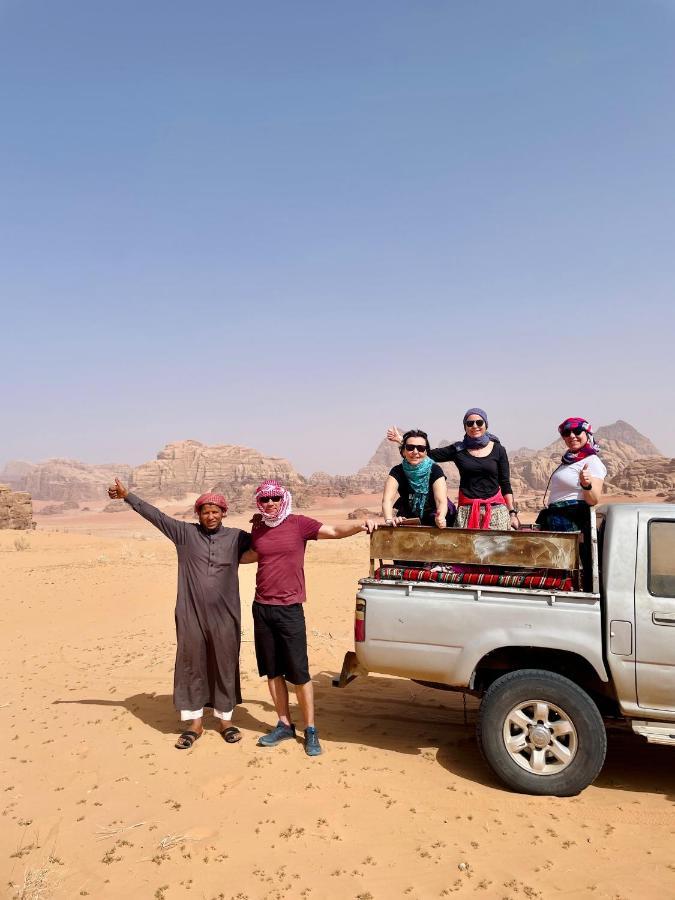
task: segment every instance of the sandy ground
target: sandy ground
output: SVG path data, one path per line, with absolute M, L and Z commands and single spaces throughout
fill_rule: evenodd
M 250 609 L 255 567 L 242 568 L 243 629 L 242 664 L 244 702 L 234 716 L 245 737 L 239 745 L 227 745 L 212 728 L 186 753 L 172 748 L 178 728 L 171 700 L 176 562 L 172 545 L 132 512 L 43 518 L 35 533 L 0 532 L 0 714 L 4 750 L 0 767 L 0 895 L 25 898 L 174 898 L 185 895 L 197 898 L 431 898 L 451 896 L 497 898 L 675 898 L 675 756 L 670 748 L 651 746 L 627 733 L 610 733 L 607 763 L 596 784 L 574 799 L 524 797 L 501 789 L 481 760 L 474 739 L 475 703 L 395 678 L 372 676 L 339 691 L 330 686 L 351 643 L 356 581 L 367 572 L 367 537 L 309 545 L 307 559 L 309 648 L 324 756 L 309 760 L 298 742 L 263 751 L 254 742 L 275 720 L 265 683 L 256 675 Z M 328 522 L 344 519 L 344 510 L 311 511 Z

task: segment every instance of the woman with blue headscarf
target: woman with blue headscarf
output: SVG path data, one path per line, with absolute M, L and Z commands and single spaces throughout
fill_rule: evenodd
M 520 527 L 510 481 L 510 468 L 507 453 L 497 437 L 488 431 L 488 417 L 483 409 L 475 407 L 466 411 L 463 420 L 465 434 L 462 440 L 441 448 L 430 450 L 427 456 L 436 463 L 453 461 L 459 470 L 460 479 L 456 527 L 475 529 L 506 530 Z M 402 436 L 397 428 L 389 428 L 387 435 L 390 440 L 400 442 Z
M 429 456 L 430 447 L 427 435 L 424 431 L 413 429 L 402 435 L 399 448 L 403 463 L 392 467 L 386 480 L 383 494 L 382 509 L 386 524 L 398 525 L 403 518 L 419 518 L 422 524 L 443 528 L 452 524 L 455 513 L 455 506 L 448 502 L 445 476 L 441 467 L 432 461 Z

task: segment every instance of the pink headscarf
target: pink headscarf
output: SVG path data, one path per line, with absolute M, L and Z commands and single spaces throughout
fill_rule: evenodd
M 277 481 L 272 479 L 267 479 L 260 484 L 256 490 L 255 495 L 256 502 L 264 523 L 266 525 L 273 528 L 279 525 L 291 514 L 292 508 L 292 498 L 290 492 Z M 260 498 L 278 496 L 282 497 L 278 512 L 274 517 L 266 512 L 267 507 L 260 502 Z
M 562 456 L 562 463 L 568 465 L 592 455 L 599 454 L 598 446 L 594 438 L 590 424 L 584 419 L 580 417 L 569 417 L 562 422 L 558 428 L 560 435 L 566 429 L 580 429 L 587 434 L 587 443 L 583 446 L 575 453 L 568 449 Z
M 227 502 L 224 496 L 219 493 L 208 492 L 202 494 L 196 501 L 194 507 L 194 512 L 198 515 L 200 507 L 206 504 L 211 504 L 219 506 L 223 510 L 223 514 L 227 512 L 228 506 Z

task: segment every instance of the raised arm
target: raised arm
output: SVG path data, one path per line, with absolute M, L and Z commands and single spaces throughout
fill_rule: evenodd
M 169 516 L 131 492 L 116 477 L 115 484 L 108 487 L 108 494 L 111 499 L 123 499 L 133 509 L 158 529 L 175 544 L 185 543 L 187 524 Z
M 457 444 L 451 444 L 444 447 L 433 449 L 429 452 L 429 458 L 438 463 L 455 461 L 458 451 Z
M 454 443 L 445 447 L 433 449 L 429 452 L 429 458 L 436 462 L 445 462 L 454 461 L 458 451 L 457 447 Z M 387 431 L 387 439 L 392 442 L 400 445 L 402 440 L 403 434 L 397 426 L 390 426 Z

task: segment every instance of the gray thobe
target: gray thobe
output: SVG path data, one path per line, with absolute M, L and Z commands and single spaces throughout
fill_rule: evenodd
M 177 646 L 174 680 L 174 705 L 179 710 L 198 710 L 209 705 L 222 712 L 228 712 L 241 702 L 239 662 L 241 627 L 238 575 L 239 558 L 250 546 L 250 534 L 239 529 L 220 526 L 215 532 L 209 532 L 199 524 L 180 521 L 165 514 L 133 493 L 129 493 L 125 501 L 137 512 L 155 526 L 176 545 L 178 560 L 178 585 L 175 615 Z

